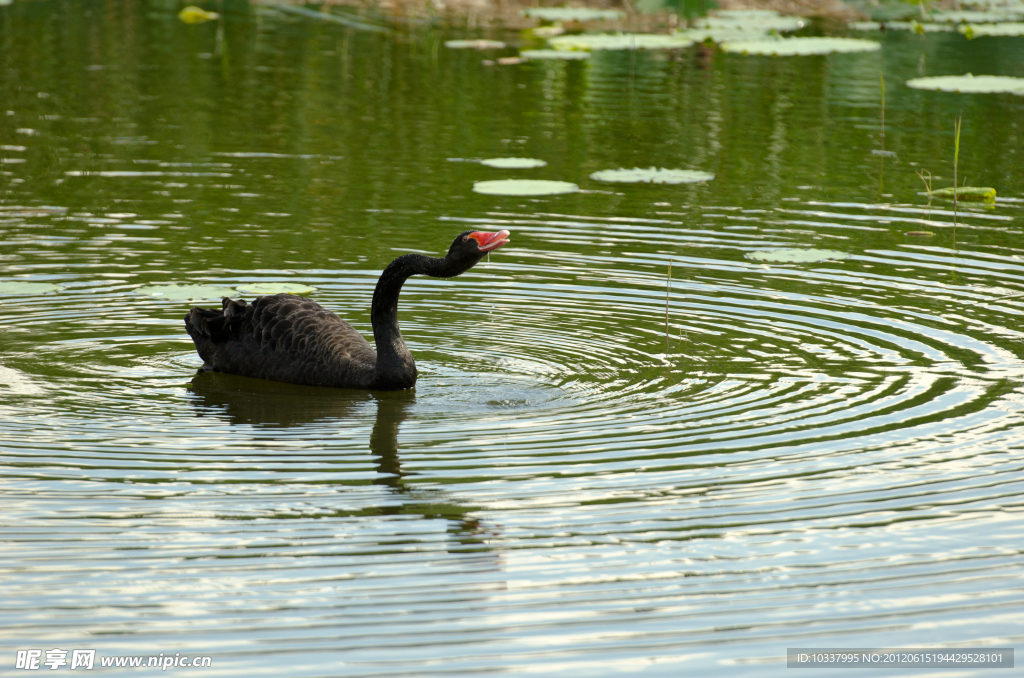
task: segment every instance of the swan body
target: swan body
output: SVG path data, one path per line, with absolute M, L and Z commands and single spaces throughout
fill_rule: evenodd
M 251 303 L 223 298 L 221 310 L 193 307 L 185 317 L 186 329 L 205 364 L 202 369 L 295 384 L 374 390 L 398 390 L 414 387 L 417 376 L 415 362 L 403 339 L 398 325 L 397 304 L 402 285 L 411 275 L 422 274 L 445 278 L 457 276 L 472 267 L 487 253 L 507 244 L 509 232 L 504 230 L 496 233 L 467 231 L 458 235 L 444 258 L 433 258 L 418 254 L 398 256 L 382 273 L 374 291 L 371 314 L 376 350 L 350 325 L 312 300 L 287 293 L 258 297 Z

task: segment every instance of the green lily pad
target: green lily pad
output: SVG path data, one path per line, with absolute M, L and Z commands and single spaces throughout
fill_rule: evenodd
M 617 20 L 625 17 L 624 13 L 616 10 L 605 10 L 582 7 L 537 7 L 522 10 L 521 15 L 552 22 L 561 21 L 577 21 L 581 22 L 603 20 Z
M 962 33 L 972 38 L 976 37 L 991 36 L 1024 36 L 1024 22 L 1011 22 L 1009 23 L 983 24 L 973 24 L 961 25 L 958 30 Z
M 778 17 L 782 16 L 778 11 L 769 9 L 733 9 L 729 10 L 719 10 L 715 13 L 715 17 L 735 19 L 739 20 L 746 19 L 754 20 Z
M 772 263 L 812 263 L 830 260 L 839 260 L 847 258 L 849 254 L 844 252 L 833 250 L 796 248 L 765 250 L 747 253 L 746 257 L 756 261 Z
M 57 292 L 63 289 L 63 286 L 58 284 L 41 282 L 19 281 L 0 281 L 0 296 L 15 295 L 37 295 Z
M 450 40 L 445 42 L 446 47 L 454 49 L 476 49 L 480 50 L 489 49 L 502 49 L 506 47 L 505 43 L 500 41 L 481 39 L 476 40 Z
M 929 193 L 930 197 L 948 200 L 954 200 L 954 191 L 957 200 L 964 201 L 994 203 L 996 198 L 996 189 L 989 187 L 967 187 L 965 186 L 955 189 L 951 187 L 934 190 Z
M 709 181 L 714 178 L 714 174 L 702 171 L 656 168 L 652 167 L 648 169 L 639 169 L 641 168 L 606 170 L 598 171 L 591 174 L 590 178 L 604 182 L 672 184 L 695 183 Z
M 490 167 L 505 169 L 525 169 L 543 167 L 547 165 L 546 161 L 529 158 L 507 157 L 505 158 L 493 158 L 481 160 L 480 164 Z
M 807 25 L 807 20 L 799 17 L 764 14 L 734 14 L 722 16 L 720 12 L 718 16 L 709 17 L 697 21 L 694 25 L 698 28 L 767 33 L 773 31 L 782 32 L 799 30 Z
M 952 32 L 955 26 L 948 24 L 924 23 L 920 23 L 916 21 L 891 21 L 882 23 L 876 22 L 854 22 L 847 25 L 850 29 L 861 31 L 877 31 L 886 30 L 906 30 L 919 33 L 922 32 L 928 33 L 937 32 Z
M 862 31 L 881 31 L 883 25 L 881 22 L 871 21 L 859 21 L 846 24 L 851 30 Z M 884 25 L 888 28 L 888 24 Z
M 545 50 L 525 50 L 520 52 L 520 57 L 529 60 L 583 60 L 591 58 L 590 52 L 580 51 L 572 51 L 547 49 Z
M 234 295 L 236 291 L 230 288 L 211 285 L 175 285 L 156 285 L 137 288 L 134 292 L 159 299 L 164 299 L 177 301 L 198 300 L 213 300 Z
M 489 195 L 524 196 L 535 196 L 573 193 L 579 190 L 578 185 L 569 182 L 544 180 L 495 180 L 475 182 L 473 192 Z
M 1006 76 L 974 76 L 970 74 L 960 76 L 939 76 L 910 79 L 905 83 L 910 88 L 951 92 L 968 93 L 1008 93 L 1024 95 L 1024 78 L 1018 78 Z
M 795 38 L 751 40 L 726 42 L 722 45 L 723 51 L 748 55 L 786 56 L 821 55 L 833 53 L 845 53 L 875 51 L 881 49 L 880 43 L 868 40 L 848 38 L 803 37 Z
M 247 295 L 259 296 L 285 293 L 300 295 L 308 294 L 316 291 L 317 288 L 307 285 L 294 283 L 276 282 L 266 282 L 262 283 L 248 283 L 237 286 L 238 292 Z
M 1018 12 L 992 11 L 963 11 L 934 11 L 931 17 L 932 21 L 939 23 L 958 23 L 987 24 L 1019 21 L 1024 17 L 1024 13 Z
M 552 47 L 559 50 L 617 50 L 640 49 L 682 49 L 692 45 L 693 41 L 688 38 L 677 35 L 651 34 L 583 34 L 579 35 L 565 35 L 552 38 L 549 42 Z

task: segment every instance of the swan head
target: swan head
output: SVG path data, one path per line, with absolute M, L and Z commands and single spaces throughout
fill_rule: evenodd
M 453 242 L 445 258 L 449 265 L 463 272 L 476 264 L 488 253 L 501 247 L 509 242 L 509 231 L 503 230 L 496 232 L 465 231 L 457 236 Z

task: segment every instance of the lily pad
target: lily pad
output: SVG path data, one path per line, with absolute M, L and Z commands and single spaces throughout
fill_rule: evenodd
M 911 88 L 951 92 L 968 93 L 1008 93 L 1024 95 L 1024 78 L 1018 78 L 1006 76 L 974 76 L 970 74 L 960 76 L 941 76 L 918 78 L 906 81 L 906 85 Z
M 51 283 L 23 281 L 0 281 L 0 296 L 15 295 L 37 295 L 57 292 L 63 289 L 62 285 Z
M 454 49 L 476 49 L 480 50 L 489 49 L 502 49 L 506 47 L 505 43 L 500 41 L 481 39 L 476 40 L 450 40 L 445 42 L 446 47 Z
M 807 25 L 807 20 L 799 17 L 764 14 L 754 14 L 750 15 L 736 14 L 724 16 L 720 15 L 698 20 L 695 24 L 697 28 L 705 28 L 738 31 L 767 33 L 773 31 L 782 32 L 799 30 Z
M 1024 22 L 1012 22 L 1010 23 L 982 24 L 973 24 L 963 25 L 959 27 L 959 31 L 965 35 L 971 38 L 987 36 L 1024 36 Z
M 906 30 L 919 33 L 950 32 L 954 31 L 954 26 L 950 24 L 922 23 L 915 21 L 891 21 L 882 23 L 876 22 L 855 22 L 847 25 L 850 29 L 861 31 L 902 30 Z
M 552 22 L 559 21 L 577 21 L 581 22 L 603 20 L 617 20 L 625 17 L 622 12 L 615 10 L 605 10 L 582 7 L 537 7 L 524 9 L 521 13 L 522 16 L 530 17 Z
M 794 56 L 875 51 L 881 49 L 880 43 L 870 40 L 847 38 L 803 37 L 795 38 L 751 40 L 728 42 L 722 44 L 723 51 L 750 55 Z
M 550 25 L 548 26 L 539 26 L 527 31 L 528 33 L 532 33 L 533 37 L 545 39 L 561 35 L 567 31 L 560 25 Z
M 834 250 L 793 248 L 785 248 L 746 253 L 746 257 L 758 261 L 772 263 L 812 263 L 830 260 L 840 260 L 849 257 L 848 253 Z
M 192 24 L 205 22 L 218 19 L 220 16 L 217 12 L 208 11 L 195 6 L 187 6 L 178 13 L 178 19 L 185 23 Z
M 520 52 L 520 56 L 525 59 L 530 60 L 582 60 L 588 59 L 592 56 L 589 52 L 581 51 L 572 51 L 547 49 L 548 50 L 525 50 Z
M 579 190 L 578 185 L 569 182 L 545 180 L 495 180 L 475 182 L 473 192 L 490 195 L 525 196 L 535 196 L 573 193 Z
M 648 169 L 639 169 L 641 168 L 606 170 L 598 171 L 591 174 L 590 178 L 606 182 L 631 183 L 682 184 L 709 181 L 714 178 L 714 174 L 702 171 L 658 168 L 652 167 Z
M 505 157 L 503 158 L 493 158 L 481 160 L 480 164 L 490 167 L 505 169 L 527 169 L 547 166 L 547 162 L 539 159 L 512 157 Z
M 136 289 L 137 293 L 159 299 L 164 299 L 177 301 L 194 300 L 207 300 L 218 299 L 234 295 L 236 291 L 230 288 L 211 285 L 175 285 L 157 285 L 141 287 Z
M 931 17 L 932 21 L 939 23 L 959 23 L 986 24 L 1019 21 L 1024 18 L 1023 13 L 999 11 L 968 11 L 934 11 Z
M 967 202 L 977 202 L 994 203 L 996 198 L 996 189 L 989 187 L 969 187 L 963 186 L 956 189 L 951 187 L 934 190 L 929 193 L 930 197 L 953 201 L 955 192 L 957 200 Z
M 263 283 L 250 283 L 239 285 L 237 288 L 238 292 L 247 295 L 259 296 L 285 293 L 290 294 L 303 295 L 315 292 L 317 288 L 307 285 L 294 283 L 276 282 L 265 282 Z
M 552 47 L 559 50 L 618 50 L 641 49 L 680 49 L 688 47 L 694 43 L 691 39 L 678 35 L 650 34 L 583 34 L 579 35 L 565 35 L 553 38 L 549 42 Z
M 734 9 L 730 10 L 720 10 L 715 13 L 715 17 L 735 19 L 759 19 L 777 17 L 783 16 L 778 11 L 769 9 Z

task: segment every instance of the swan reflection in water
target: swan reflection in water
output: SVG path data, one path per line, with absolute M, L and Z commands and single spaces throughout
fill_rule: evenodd
M 376 462 L 377 475 L 372 482 L 388 488 L 392 496 L 401 497 L 401 501 L 375 507 L 378 515 L 419 515 L 428 519 L 447 520 L 447 530 L 453 549 L 462 552 L 477 550 L 490 551 L 486 541 L 495 537 L 494 525 L 486 526 L 470 514 L 478 509 L 453 502 L 449 493 L 439 489 L 424 487 L 405 480 L 416 474 L 403 469 L 399 452 L 399 430 L 402 423 L 411 416 L 415 401 L 415 391 L 371 392 L 295 385 L 214 372 L 199 372 L 189 384 L 198 416 L 210 416 L 227 420 L 234 426 L 250 426 L 262 429 L 292 429 L 315 425 L 313 432 L 319 439 L 335 427 L 364 422 L 375 407 L 375 417 L 368 443 Z

